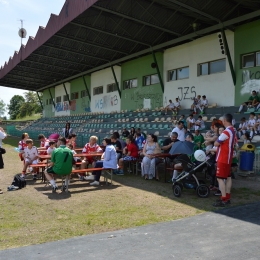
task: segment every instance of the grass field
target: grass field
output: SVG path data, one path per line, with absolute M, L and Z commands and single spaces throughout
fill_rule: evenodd
M 102 177 L 100 187 L 91 187 L 88 182 L 80 182 L 76 177 L 71 181 L 69 194 L 63 193 L 52 194 L 51 189 L 39 180 L 32 181 L 31 175 L 27 175 L 27 187 L 20 190 L 7 192 L 6 189 L 11 183 L 14 175 L 21 172 L 22 164 L 18 157 L 18 153 L 14 149 L 17 145 L 18 139 L 10 137 L 3 142 L 7 152 L 4 156 L 5 169 L 0 171 L 0 188 L 4 190 L 4 194 L 0 195 L 0 249 L 10 248 L 64 239 L 71 237 L 116 230 L 183 218 L 193 216 L 208 211 L 216 210 L 211 206 L 216 197 L 212 196 L 206 199 L 197 198 L 194 190 L 185 190 L 180 198 L 174 198 L 170 183 L 151 181 L 145 181 L 139 176 L 127 174 L 123 176 L 114 176 L 114 186 L 106 186 Z M 251 181 L 235 180 L 232 195 L 232 206 L 248 203 L 260 200 L 259 184 Z

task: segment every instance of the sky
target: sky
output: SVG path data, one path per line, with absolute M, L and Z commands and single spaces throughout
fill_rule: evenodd
M 21 27 L 20 19 L 24 20 L 23 25 L 27 32 L 27 35 L 25 39 L 23 39 L 23 44 L 26 44 L 30 36 L 35 36 L 40 25 L 41 26 L 45 27 L 50 17 L 51 13 L 58 15 L 62 8 L 66 0 L 45 0 L 41 1 L 37 0 L 0 0 L 0 67 L 4 65 L 4 63 L 8 61 L 10 56 L 13 56 L 14 52 L 19 51 L 21 43 L 21 39 L 18 35 L 18 31 Z M 10 100 L 14 95 L 22 95 L 26 90 L 21 90 L 10 88 L 0 86 L 0 98 L 8 105 Z

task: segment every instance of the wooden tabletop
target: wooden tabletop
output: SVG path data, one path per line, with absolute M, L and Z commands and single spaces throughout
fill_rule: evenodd
M 80 153 L 82 154 L 75 154 L 72 156 L 77 157 L 89 157 L 100 156 L 104 153 L 88 153 L 90 154 L 84 153 Z M 51 155 L 43 155 L 39 154 L 38 157 L 41 159 L 51 159 Z

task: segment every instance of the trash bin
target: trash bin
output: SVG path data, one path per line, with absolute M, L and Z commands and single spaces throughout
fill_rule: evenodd
M 255 155 L 254 152 L 248 151 L 241 151 L 240 154 L 240 169 L 243 170 L 247 171 L 251 171 L 253 170 L 254 160 Z

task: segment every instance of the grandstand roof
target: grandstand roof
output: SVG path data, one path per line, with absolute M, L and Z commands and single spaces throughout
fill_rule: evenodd
M 26 45 L 21 47 L 0 70 L 0 86 L 20 88 L 27 90 L 39 91 L 113 65 L 119 65 L 123 62 L 149 53 L 184 43 L 217 31 L 222 28 L 233 30 L 238 25 L 259 18 L 260 14 L 260 1 L 251 0 L 141 0 L 67 0 L 58 16 L 52 14 L 46 27 L 40 27 L 35 37 L 30 37 Z

